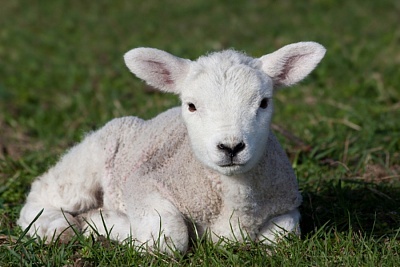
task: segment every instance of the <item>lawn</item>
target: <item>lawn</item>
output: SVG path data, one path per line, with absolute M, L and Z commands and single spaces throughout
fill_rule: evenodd
M 251 266 L 287 265 L 292 266 L 396 266 L 400 261 L 400 2 L 391 0 L 337 1 L 330 0 L 292 1 L 214 1 L 210 0 L 84 1 L 17 0 L 2 2 L 0 10 L 0 266 L 144 266 L 148 265 Z M 176 96 L 154 92 L 130 73 L 124 65 L 122 55 L 132 48 L 142 46 L 159 48 L 181 57 L 194 59 L 210 51 L 233 48 L 258 57 L 290 43 L 305 40 L 317 41 L 327 48 L 327 55 L 311 76 L 297 86 L 279 91 L 275 97 L 274 129 L 288 154 L 297 175 L 304 200 L 302 207 L 301 237 L 290 237 L 273 248 L 254 243 L 239 244 L 222 242 L 218 247 L 205 240 L 195 242 L 186 255 L 168 256 L 153 252 L 142 254 L 136 252 L 131 244 L 119 245 L 103 237 L 96 241 L 79 235 L 69 244 L 46 245 L 24 235 L 15 222 L 33 179 L 54 164 L 66 149 L 80 140 L 84 133 L 98 128 L 113 118 L 130 115 L 149 118 L 180 103 Z

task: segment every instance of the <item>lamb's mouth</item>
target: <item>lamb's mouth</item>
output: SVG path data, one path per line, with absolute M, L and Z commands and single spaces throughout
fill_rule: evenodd
M 240 167 L 244 166 L 244 164 L 240 164 L 232 162 L 227 164 L 222 164 L 218 166 L 220 167 L 224 167 L 222 168 L 231 167 Z
M 218 171 L 223 174 L 229 176 L 235 175 L 243 173 L 247 170 L 246 164 L 240 163 L 230 162 L 232 163 L 225 163 L 216 165 L 219 167 Z

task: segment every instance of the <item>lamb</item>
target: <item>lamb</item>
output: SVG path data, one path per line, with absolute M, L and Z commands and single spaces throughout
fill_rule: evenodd
M 89 234 L 94 231 L 120 241 L 133 240 L 150 248 L 171 253 L 176 250 L 183 252 L 188 249 L 189 240 L 207 234 L 215 243 L 221 238 L 238 241 L 249 239 L 272 244 L 288 233 L 299 233 L 300 215 L 298 209 L 302 199 L 292 167 L 284 151 L 270 129 L 273 106 L 273 95 L 278 88 L 290 86 L 302 80 L 315 68 L 325 54 L 325 48 L 316 42 L 298 42 L 256 59 L 234 50 L 215 52 L 193 61 L 176 57 L 166 52 L 151 48 L 137 48 L 125 53 L 124 60 L 130 71 L 150 85 L 162 91 L 178 94 L 182 103 L 181 107 L 172 108 L 147 121 L 132 116 L 114 119 L 98 130 L 87 135 L 82 142 L 68 151 L 57 164 L 34 181 L 17 223 L 32 236 L 36 235 L 50 242 L 55 236 L 66 243 L 77 230 Z

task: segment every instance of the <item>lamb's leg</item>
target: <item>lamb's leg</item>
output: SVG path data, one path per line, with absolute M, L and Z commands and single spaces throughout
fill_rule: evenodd
M 187 250 L 189 237 L 188 230 L 184 218 L 176 207 L 169 201 L 156 194 L 152 194 L 144 199 L 137 199 L 131 202 L 132 206 L 127 208 L 128 215 L 119 211 L 98 209 L 86 213 L 79 216 L 86 234 L 94 233 L 110 237 L 111 239 L 121 241 L 127 241 L 127 238 L 131 238 L 138 247 L 144 249 L 155 249 L 172 254 L 175 250 L 183 252 Z
M 131 224 L 127 215 L 119 211 L 99 209 L 95 209 L 83 214 L 78 216 L 82 229 L 86 235 L 93 233 L 109 237 L 113 240 L 116 240 L 121 242 L 132 236 Z
M 128 212 L 132 228 L 132 237 L 140 243 L 145 244 L 151 249 L 154 248 L 171 254 L 174 250 L 184 252 L 188 249 L 189 235 L 188 228 L 183 216 L 177 208 L 172 203 L 156 193 L 152 193 L 142 199 L 136 199 L 134 206 L 128 208 Z
M 264 227 L 261 230 L 257 239 L 260 240 L 264 243 L 269 245 L 279 241 L 279 239 L 290 233 L 300 234 L 300 230 L 299 226 L 300 216 L 298 209 L 295 209 L 287 213 L 276 217 L 275 217 L 268 221 Z
M 35 234 L 49 242 L 55 237 L 61 234 L 60 241 L 68 241 L 69 237 L 74 234 L 74 230 L 70 227 L 73 226 L 80 231 L 80 226 L 78 222 L 73 216 L 85 210 L 97 207 L 102 203 L 99 185 L 92 184 L 93 187 L 90 187 L 90 180 L 85 187 L 82 183 L 73 181 L 68 176 L 63 180 L 58 181 L 55 179 L 48 178 L 51 172 L 33 183 L 31 191 L 28 196 L 26 203 L 22 209 L 17 223 L 24 229 L 31 225 L 27 235 L 34 236 Z M 43 213 L 34 221 L 35 217 L 41 212 Z
M 54 240 L 58 240 L 63 243 L 69 241 L 74 234 L 76 230 L 79 230 L 79 224 L 77 220 L 70 214 L 59 209 L 52 207 L 47 206 L 36 203 L 28 203 L 22 208 L 20 218 L 18 219 L 18 223 L 24 230 L 30 226 L 30 227 L 27 233 L 28 235 L 33 236 L 37 235 L 43 239 L 48 243 Z M 41 212 L 41 215 L 34 222 L 34 220 Z M 71 228 L 74 227 L 75 229 Z
M 69 225 L 75 225 L 79 230 L 79 225 L 77 221 L 73 216 L 83 211 L 99 207 L 102 201 L 101 196 L 101 179 L 104 175 L 106 151 L 103 146 L 104 142 L 101 138 L 101 130 L 86 137 L 84 141 L 70 150 L 57 164 L 33 183 L 25 205 L 22 209 L 17 223 L 25 230 L 31 224 L 28 234 L 32 236 L 36 234 L 50 242 L 55 234 L 56 236 L 62 233 L 62 241 L 66 241 L 74 232 Z M 43 210 L 43 214 L 31 225 L 35 217 Z

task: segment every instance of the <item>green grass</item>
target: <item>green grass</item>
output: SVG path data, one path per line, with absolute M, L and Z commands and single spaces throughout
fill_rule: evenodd
M 400 2 L 391 0 L 347 1 L 318 0 L 306 1 L 217 1 L 205 0 L 183 1 L 170 0 L 166 1 L 15 1 L 2 1 L 0 12 L 0 266 L 135 266 L 139 265 L 262 266 L 276 265 L 301 266 L 396 266 L 400 260 L 400 53 Z M 256 243 L 241 244 L 231 243 L 215 246 L 206 241 L 196 242 L 187 254 L 174 257 L 152 253 L 140 254 L 133 249 L 132 244 L 120 245 L 104 238 L 99 241 L 78 236 L 68 244 L 45 245 L 25 236 L 15 223 L 32 180 L 56 162 L 65 149 L 78 142 L 85 132 L 95 129 L 114 117 L 133 115 L 148 118 L 179 103 L 178 97 L 149 91 L 144 84 L 132 76 L 123 63 L 122 56 L 129 49 L 140 46 L 155 47 L 192 60 L 209 51 L 233 47 L 255 56 L 261 56 L 286 44 L 303 40 L 314 40 L 326 46 L 328 53 L 316 71 L 300 85 L 280 91 L 275 97 L 276 109 L 274 123 L 302 140 L 310 149 L 304 149 L 279 132 L 279 138 L 287 151 L 296 171 L 304 199 L 302 207 L 302 236 L 289 238 L 272 249 Z

